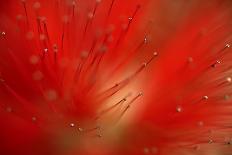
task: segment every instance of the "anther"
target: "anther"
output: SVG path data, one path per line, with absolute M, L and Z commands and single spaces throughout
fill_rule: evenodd
M 58 48 L 57 44 L 54 44 L 53 46 L 53 50 L 56 54 L 58 52 Z
M 231 83 L 232 79 L 231 77 L 227 77 L 226 80 L 228 83 Z
M 176 108 L 176 112 L 180 113 L 181 111 L 182 113 L 182 107 L 181 106 L 177 106 Z
M 83 132 L 84 131 L 83 128 L 79 127 L 78 130 L 79 132 Z
M 187 63 L 192 63 L 193 62 L 193 58 L 192 57 L 188 57 L 187 61 L 189 62 Z
M 209 139 L 208 143 L 211 144 L 213 143 L 213 140 L 211 139 Z
M 158 56 L 158 53 L 156 52 L 153 53 L 154 56 Z
M 226 44 L 225 47 L 228 48 L 230 47 L 230 44 Z
M 2 31 L 1 34 L 3 36 L 7 35 L 6 34 L 6 32 Z
M 207 96 L 203 96 L 202 100 L 203 99 L 204 100 L 208 100 L 210 98 Z
M 75 127 L 75 124 L 74 123 L 70 123 L 70 127 Z

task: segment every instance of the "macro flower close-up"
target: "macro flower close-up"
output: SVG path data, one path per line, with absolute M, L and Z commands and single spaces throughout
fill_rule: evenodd
M 62 0 L 0 0 L 0 155 L 232 155 L 232 20 L 232 0 L 226 0 Z

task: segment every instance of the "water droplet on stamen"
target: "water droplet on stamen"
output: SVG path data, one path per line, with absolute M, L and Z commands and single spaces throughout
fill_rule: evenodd
M 83 128 L 79 127 L 78 130 L 79 132 L 83 132 Z
M 227 100 L 229 100 L 230 96 L 226 94 L 225 96 L 224 94 L 224 99 Z
M 204 100 L 208 100 L 210 98 L 207 96 L 203 96 L 203 97 Z
M 150 152 L 149 148 L 146 148 L 146 146 L 143 150 L 144 154 L 149 154 Z
M 226 44 L 225 47 L 228 48 L 230 47 L 230 44 Z
M 182 113 L 182 109 L 183 110 L 181 106 L 177 106 L 176 108 L 176 112 L 180 113 L 181 111 Z
M 74 123 L 70 123 L 70 127 L 75 127 L 75 124 Z
M 231 83 L 232 79 L 231 77 L 227 77 L 226 80 L 228 83 Z
M 41 6 L 40 1 L 39 3 L 38 1 L 34 3 L 33 6 L 34 9 L 39 9 Z

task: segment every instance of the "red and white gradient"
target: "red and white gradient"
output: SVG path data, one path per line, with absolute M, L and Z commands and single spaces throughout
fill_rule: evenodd
M 231 33 L 232 3 L 228 0 L 215 0 L 209 1 L 191 0 L 187 1 L 181 0 L 174 1 L 168 0 L 43 0 L 9 0 L 0 2 L 0 154 L 7 155 L 103 155 L 141 155 L 145 154 L 168 155 L 230 155 L 232 151 L 232 111 L 231 103 L 232 88 Z

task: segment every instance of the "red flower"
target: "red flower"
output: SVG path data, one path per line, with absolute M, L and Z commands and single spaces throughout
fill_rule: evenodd
M 0 140 L 1 144 L 0 153 L 6 155 L 22 154 L 26 155 L 57 154 L 63 155 L 72 154 L 154 154 L 165 155 L 196 154 L 207 155 L 230 154 L 232 150 L 230 146 L 232 138 L 231 121 L 231 62 L 230 35 L 231 31 L 230 24 L 231 13 L 230 2 L 216 0 L 208 2 L 192 1 L 184 2 L 180 1 L 130 0 L 126 1 L 114 0 L 88 0 L 84 1 L 72 0 L 24 0 L 18 1 L 11 0 L 1 3 L 0 20 L 0 44 L 1 48 L 0 57 Z

